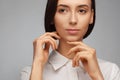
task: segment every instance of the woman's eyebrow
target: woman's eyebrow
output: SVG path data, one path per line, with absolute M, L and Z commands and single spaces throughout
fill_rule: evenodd
M 89 5 L 83 4 L 82 5 L 78 5 L 78 7 L 81 7 L 79 8 L 84 7 L 90 8 L 89 7 Z
M 89 6 L 85 4 L 82 4 L 77 6 L 78 7 L 82 8 L 80 7 L 85 7 L 89 8 Z M 67 5 L 63 4 L 59 4 L 58 7 L 60 6 L 63 7 L 70 7 Z
M 64 4 L 59 4 L 58 7 L 60 6 L 63 7 L 70 7 Z

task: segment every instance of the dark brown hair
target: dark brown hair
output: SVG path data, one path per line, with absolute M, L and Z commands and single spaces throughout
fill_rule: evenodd
M 55 26 L 54 24 L 50 24 L 54 21 L 54 17 L 56 12 L 58 0 L 48 0 L 45 13 L 45 31 L 47 32 L 51 32 L 56 31 Z M 90 23 L 87 31 L 83 38 L 85 39 L 85 38 L 89 36 L 92 31 L 94 27 L 96 17 L 96 13 L 95 0 L 91 0 L 92 2 L 91 6 L 94 11 L 93 23 L 91 25 Z

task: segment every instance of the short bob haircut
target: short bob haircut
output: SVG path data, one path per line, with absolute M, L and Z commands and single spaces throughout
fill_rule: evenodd
M 50 24 L 53 22 L 56 11 L 57 7 L 58 0 L 48 0 L 45 13 L 45 23 L 44 21 L 45 27 L 45 31 L 47 32 L 51 32 L 56 31 L 55 26 L 54 24 Z M 91 0 L 92 2 L 91 7 L 94 11 L 93 22 L 91 25 L 90 23 L 87 31 L 83 38 L 84 39 L 89 36 L 93 29 L 95 23 L 96 15 L 96 11 L 95 7 L 96 9 L 95 4 L 95 0 Z

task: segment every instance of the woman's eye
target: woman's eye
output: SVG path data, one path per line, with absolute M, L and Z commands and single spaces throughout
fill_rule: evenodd
M 82 9 L 78 11 L 80 12 L 78 13 L 85 14 L 87 11 L 83 9 Z
M 67 12 L 67 10 L 65 9 L 59 9 L 58 12 L 63 13 Z

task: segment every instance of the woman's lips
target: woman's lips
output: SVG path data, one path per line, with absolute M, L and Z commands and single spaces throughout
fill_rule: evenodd
M 78 33 L 79 29 L 67 29 L 65 30 L 69 33 L 68 34 L 74 35 Z

